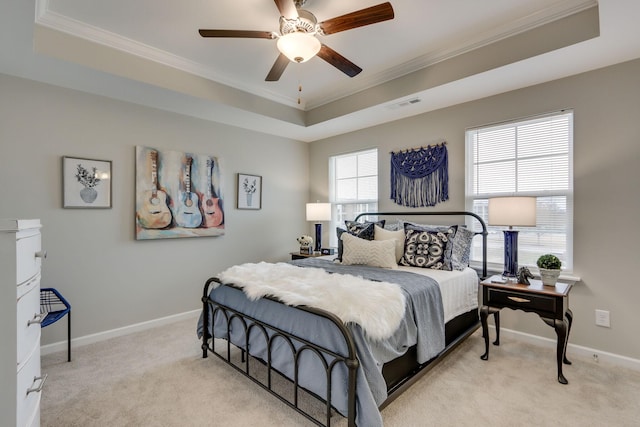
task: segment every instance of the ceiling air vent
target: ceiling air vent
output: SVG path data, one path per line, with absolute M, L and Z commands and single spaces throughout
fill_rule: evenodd
M 388 105 L 388 107 L 386 108 L 392 109 L 396 109 L 406 107 L 421 102 L 421 98 L 411 98 L 413 99 L 404 100 L 397 103 L 392 104 Z

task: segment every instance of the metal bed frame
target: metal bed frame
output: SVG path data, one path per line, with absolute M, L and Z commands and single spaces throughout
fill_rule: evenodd
M 339 318 L 330 312 L 306 306 L 299 306 L 295 308 L 329 320 L 333 323 L 342 336 L 347 350 L 344 355 L 311 342 L 303 337 L 295 335 L 215 301 L 210 298 L 210 286 L 214 283 L 239 289 L 231 284 L 225 284 L 216 278 L 209 278 L 203 288 L 202 341 L 203 358 L 208 358 L 208 353 L 212 353 L 315 424 L 330 427 L 331 423 L 332 402 L 331 397 L 332 373 L 335 366 L 344 365 L 348 373 L 347 417 L 349 427 L 355 427 L 356 403 L 356 372 L 360 364 L 357 355 L 355 342 L 350 332 Z M 387 375 L 402 375 L 400 379 L 396 378 L 388 379 L 384 368 L 383 372 L 388 386 L 388 398 L 379 406 L 380 411 L 394 400 L 405 390 L 430 370 L 443 358 L 479 327 L 477 309 L 466 314 L 467 319 L 455 326 L 455 332 L 447 333 L 445 349 L 435 358 L 421 365 L 410 361 L 415 355 L 410 353 L 398 359 L 407 359 L 397 362 L 393 361 L 383 367 L 394 364 Z M 326 375 L 326 396 L 319 396 L 307 390 L 299 384 L 299 358 L 306 353 L 315 354 L 324 367 Z M 482 236 L 482 279 L 487 276 L 487 228 L 481 217 L 472 212 L 457 211 L 453 212 L 396 212 L 364 213 L 357 216 L 355 221 L 367 216 L 400 216 L 404 218 L 414 216 L 469 216 L 475 218 L 482 227 L 482 231 L 474 233 Z M 218 351 L 208 325 L 218 312 L 226 320 L 227 336 L 231 336 L 231 323 L 235 321 L 240 323 L 244 329 L 244 345 L 238 346 L 227 339 L 224 353 Z M 291 350 L 294 367 L 294 378 L 290 379 L 280 373 L 272 365 L 271 349 L 275 340 L 284 340 Z M 307 392 L 326 404 L 326 420 L 325 424 L 299 406 L 299 390 Z M 249 348 L 249 339 L 254 330 L 261 333 L 267 344 L 267 360 L 256 359 L 244 349 Z M 293 395 L 292 402 L 273 389 L 272 375 L 273 371 L 291 382 Z M 250 363 L 251 358 L 265 365 L 267 369 L 267 377 L 266 384 L 251 374 Z M 231 356 L 232 348 L 239 348 L 241 355 L 240 363 L 233 361 Z M 274 298 L 266 298 L 276 302 L 281 302 Z M 456 318 L 448 323 L 455 323 Z

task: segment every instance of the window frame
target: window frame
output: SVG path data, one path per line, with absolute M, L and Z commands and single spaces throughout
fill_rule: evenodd
M 563 257 L 563 271 L 566 275 L 573 271 L 573 230 L 574 184 L 573 157 L 574 151 L 574 125 L 575 116 L 573 109 L 564 109 L 544 114 L 525 117 L 492 124 L 477 126 L 465 129 L 465 205 L 466 210 L 476 213 L 482 217 L 487 223 L 487 211 L 482 209 L 474 209 L 474 201 L 479 200 L 487 200 L 492 197 L 517 196 L 533 196 L 538 198 L 538 207 L 539 211 L 546 198 L 557 197 L 565 197 L 565 219 L 564 223 L 565 249 Z M 475 147 L 474 134 L 480 131 L 497 130 L 501 128 L 517 127 L 559 117 L 568 117 L 567 151 L 567 188 L 533 191 L 518 191 L 517 187 L 512 191 L 505 192 L 497 191 L 477 193 L 476 169 L 479 164 L 488 164 L 492 162 L 475 162 Z M 502 231 L 507 227 L 486 225 L 489 233 L 488 240 L 493 248 L 494 254 L 497 249 L 501 260 L 504 252 L 504 240 Z M 551 231 L 542 229 L 539 223 L 536 228 L 526 227 L 513 227 L 521 233 L 519 246 L 522 245 L 523 237 L 529 238 L 533 235 L 538 235 L 538 241 L 541 235 L 552 235 Z M 490 270 L 502 271 L 503 263 L 491 259 L 488 253 Z M 525 156 L 518 157 L 518 137 L 516 137 L 514 159 L 516 163 L 516 175 L 518 168 L 517 164 L 519 160 L 533 158 Z M 471 261 L 479 261 L 479 248 L 473 248 L 471 257 Z M 536 267 L 534 262 L 519 262 L 520 266 Z M 544 249 L 536 257 L 545 253 L 553 252 L 550 246 L 548 251 Z M 539 158 L 551 158 L 554 154 L 544 155 Z M 478 226 L 471 223 L 467 225 L 473 227 Z
M 353 220 L 358 214 L 366 212 L 376 212 L 378 207 L 379 193 L 379 149 L 376 147 L 367 149 L 333 155 L 329 156 L 328 164 L 329 174 L 329 201 L 331 204 L 332 214 L 331 229 L 329 242 L 331 247 L 337 247 L 337 234 L 332 231 L 339 227 L 344 227 L 344 220 Z M 376 198 L 363 198 L 347 199 L 341 200 L 337 198 L 337 188 L 338 178 L 336 178 L 336 161 L 340 158 L 355 156 L 357 169 L 357 156 L 376 153 L 376 171 L 375 175 L 369 174 L 360 174 L 356 170 L 356 183 L 359 178 L 375 177 Z M 340 207 L 349 207 L 352 209 L 343 209 Z M 356 195 L 358 191 L 356 187 Z

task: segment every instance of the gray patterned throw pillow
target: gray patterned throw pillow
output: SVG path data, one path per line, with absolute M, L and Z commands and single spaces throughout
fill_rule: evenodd
M 451 265 L 454 270 L 464 270 L 469 264 L 471 245 L 472 240 L 475 235 L 475 232 L 464 227 L 460 227 L 459 226 L 453 239 L 451 261 Z
M 451 255 L 453 246 L 452 241 L 456 233 L 457 226 L 430 228 L 417 226 L 409 224 L 405 224 L 405 247 L 403 256 L 399 263 L 402 265 L 443 270 L 451 270 Z

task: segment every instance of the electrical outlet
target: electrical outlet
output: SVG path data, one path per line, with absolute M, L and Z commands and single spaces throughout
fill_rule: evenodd
M 596 325 L 606 327 L 610 327 L 610 313 L 609 311 L 596 309 L 595 312 L 595 321 Z
M 594 362 L 598 363 L 599 362 L 599 358 L 598 354 L 594 353 L 593 356 L 592 354 Z

